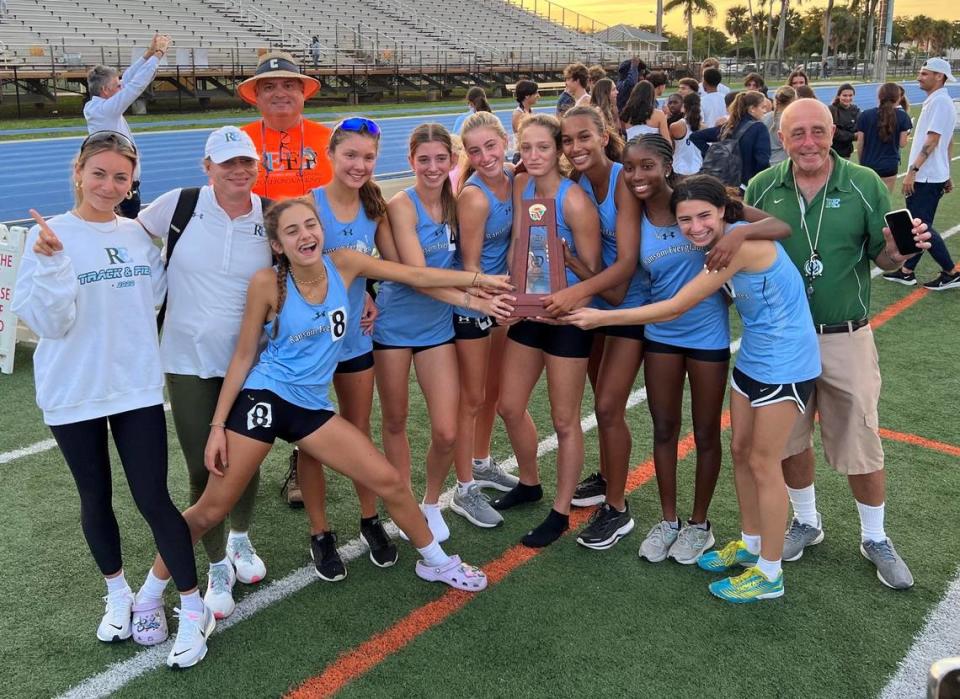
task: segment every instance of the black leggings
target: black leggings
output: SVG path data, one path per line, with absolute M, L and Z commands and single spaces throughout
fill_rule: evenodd
M 94 558 L 104 576 L 115 574 L 122 569 L 121 543 L 118 524 L 112 506 L 112 482 L 107 436 L 108 421 L 135 504 L 151 529 L 159 552 L 171 573 L 178 591 L 186 591 L 197 587 L 196 567 L 190 531 L 185 521 L 171 500 L 167 486 L 167 451 L 166 422 L 162 405 L 157 405 L 100 418 L 49 427 L 75 480 L 80 498 L 82 530 Z

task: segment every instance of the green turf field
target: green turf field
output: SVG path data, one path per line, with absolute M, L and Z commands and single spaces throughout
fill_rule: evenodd
M 130 642 L 109 646 L 94 639 L 104 587 L 81 535 L 76 490 L 58 451 L 39 445 L 31 455 L 15 457 L 10 453 L 50 438 L 34 402 L 30 350 L 19 349 L 15 374 L 0 377 L 3 402 L 0 459 L 6 482 L 0 494 L 0 568 L 3 572 L 0 673 L 6 680 L 0 695 L 28 697 L 58 695 L 81 683 L 79 697 L 111 689 L 121 696 L 279 696 L 330 668 L 318 687 L 333 688 L 335 679 L 359 675 L 342 688 L 345 696 L 647 696 L 868 697 L 881 690 L 958 570 L 960 541 L 948 531 L 960 486 L 957 456 L 893 440 L 885 441 L 889 484 L 887 529 L 918 580 L 911 591 L 895 592 L 882 586 L 858 551 L 858 518 L 844 480 L 819 462 L 818 497 L 828 537 L 797 563 L 786 565 L 786 597 L 747 608 L 725 605 L 707 594 L 708 574 L 669 562 L 654 565 L 637 559 L 638 543 L 660 515 L 654 481 L 642 483 L 629 498 L 638 527 L 626 540 L 607 552 L 584 550 L 569 536 L 529 559 L 518 559 L 514 544 L 547 513 L 554 482 L 553 451 L 541 457 L 545 501 L 507 512 L 505 527 L 480 531 L 448 511 L 452 535 L 446 549 L 499 572 L 497 584 L 473 598 L 422 582 L 413 573 L 416 551 L 403 545 L 398 566 L 377 570 L 364 556 L 348 563 L 349 576 L 338 585 L 317 581 L 310 570 L 305 516 L 286 507 L 279 495 L 288 447 L 277 446 L 265 465 L 252 536 L 268 566 L 268 580 L 255 588 L 238 584 L 236 621 L 213 636 L 206 661 L 187 672 L 173 672 L 161 667 L 167 650 L 146 651 Z M 955 340 L 960 290 L 927 295 L 876 330 L 884 381 L 880 426 L 958 447 L 960 439 L 955 402 L 960 351 Z M 154 553 L 149 532 L 135 510 L 118 467 L 114 499 L 123 537 L 126 574 L 133 587 L 140 584 Z M 719 544 L 739 532 L 728 453 L 710 515 Z M 329 507 L 342 544 L 358 535 L 357 505 L 349 482 L 332 475 Z M 422 461 L 428 435 L 422 401 L 412 383 L 410 429 L 416 493 L 422 494 Z M 651 425 L 645 402 L 628 412 L 634 437 L 633 464 L 645 463 L 651 456 Z M 169 422 L 171 456 L 169 484 L 177 505 L 186 506 L 186 472 Z M 872 312 L 876 314 L 915 290 L 874 279 Z M 942 199 L 937 224 L 942 233 L 960 223 L 960 193 Z M 529 407 L 543 438 L 553 434 L 542 384 Z M 693 455 L 681 461 L 680 512 L 691 507 Z M 596 468 L 596 430 L 587 433 L 587 470 Z M 502 461 L 511 452 L 500 428 L 493 452 Z M 918 269 L 921 281 L 935 276 L 935 266 L 927 257 Z M 960 233 L 947 241 L 954 258 L 960 260 Z M 196 547 L 202 582 L 207 563 L 201 547 Z M 386 632 L 355 655 L 343 655 Z M 397 637 L 410 641 L 395 653 Z M 592 412 L 589 392 L 582 413 Z M 177 600 L 168 594 L 168 613 Z

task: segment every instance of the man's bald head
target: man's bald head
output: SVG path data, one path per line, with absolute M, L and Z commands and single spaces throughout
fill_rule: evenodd
M 799 99 L 790 104 L 784 111 L 781 118 L 779 135 L 785 150 L 796 168 L 805 176 L 813 177 L 829 168 L 830 153 L 835 127 L 832 116 L 827 106 L 815 99 Z

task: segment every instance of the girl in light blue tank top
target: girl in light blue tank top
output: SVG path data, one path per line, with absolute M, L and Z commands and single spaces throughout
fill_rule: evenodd
M 411 458 L 406 426 L 410 367 L 412 362 L 425 399 L 431 427 L 431 442 L 426 454 L 426 486 L 422 509 L 435 535 L 441 540 L 450 534 L 437 502 L 453 463 L 458 421 L 458 364 L 453 339 L 453 304 L 463 300 L 465 292 L 459 289 L 442 289 L 430 296 L 401 284 L 383 284 L 376 303 L 380 311 L 374 333 L 375 369 L 383 421 L 383 445 L 388 458 L 410 482 Z M 451 137 L 440 124 L 422 124 L 410 135 L 409 158 L 414 170 L 415 185 L 395 195 L 387 206 L 397 253 L 401 261 L 430 268 L 451 269 L 456 245 L 456 202 L 448 176 L 453 165 Z M 474 520 L 494 527 L 500 518 L 482 497 L 469 496 L 468 489 L 477 494 L 469 462 L 456 472 L 460 489 L 457 496 L 468 499 L 457 512 L 469 510 Z
M 406 266 L 342 248 L 323 255 L 324 235 L 312 198 L 294 198 L 275 203 L 264 215 L 267 238 L 280 259 L 276 270 L 261 270 L 251 280 L 248 305 L 237 344 L 213 417 L 208 445 L 208 467 L 220 475 L 230 453 L 228 477 L 208 479 L 207 488 L 212 491 L 183 515 L 197 530 L 216 519 L 215 514 L 230 510 L 269 451 L 276 436 L 296 443 L 309 458 L 300 468 L 314 468 L 318 461 L 348 476 L 381 497 L 395 522 L 416 546 L 422 558 L 415 568 L 419 577 L 429 581 L 439 581 L 465 591 L 481 591 L 487 584 L 483 572 L 443 552 L 437 535 L 431 531 L 399 471 L 382 456 L 363 432 L 333 413 L 328 390 L 340 357 L 340 345 L 347 336 L 350 310 L 347 288 L 357 278 L 366 276 L 421 287 L 479 286 L 493 292 L 507 291 L 508 285 L 501 279 L 464 272 Z M 335 543 L 332 532 L 314 532 L 310 550 L 317 556 L 325 551 L 320 542 Z M 318 478 L 311 478 L 303 493 L 308 507 L 319 498 Z M 268 333 L 268 344 L 257 361 L 257 349 L 264 327 Z M 162 562 L 158 559 L 153 572 L 165 578 Z
M 457 202 L 458 224 L 458 241 L 455 263 L 458 269 L 479 269 L 488 273 L 507 272 L 513 220 L 513 169 L 504 165 L 508 140 L 506 130 L 498 117 L 488 112 L 477 112 L 466 119 L 460 134 L 467 162 L 466 179 L 461 187 Z M 517 477 L 503 471 L 491 458 L 490 447 L 500 389 L 501 364 L 507 329 L 483 311 L 471 300 L 470 309 L 458 304 L 453 313 L 460 386 L 457 432 L 458 436 L 454 462 L 457 473 L 474 479 L 478 486 L 507 490 L 517 484 Z
M 619 262 L 633 267 L 625 290 L 608 288 L 601 290 L 593 297 L 592 306 L 598 308 L 633 307 L 646 303 L 649 297 L 649 282 L 638 262 L 640 205 L 622 183 L 622 164 L 613 160 L 620 157 L 623 144 L 618 134 L 609 133 L 602 115 L 594 108 L 575 107 L 567 112 L 561 120 L 564 139 L 564 153 L 578 171 L 578 183 L 599 213 L 603 271 L 591 280 L 596 283 Z M 577 542 L 591 548 L 608 548 L 634 526 L 625 497 L 632 438 L 626 419 L 626 404 L 643 360 L 643 326 L 638 326 L 604 327 L 595 337 L 591 360 L 599 368 L 591 379 L 595 400 L 595 413 L 606 416 L 597 429 L 602 459 L 597 470 L 579 483 L 575 497 L 576 505 L 586 505 L 602 497 L 607 506 L 603 518 L 582 532 Z M 609 525 L 608 517 L 614 517 L 618 526 Z M 577 276 L 587 276 L 577 264 Z M 606 134 L 608 143 L 604 148 L 603 140 Z
M 386 228 L 386 203 L 372 178 L 379 149 L 379 132 L 376 124 L 367 120 L 358 119 L 340 122 L 331 134 L 329 149 L 333 177 L 329 185 L 312 191 L 324 234 L 324 254 L 346 247 L 367 255 L 373 255 L 379 229 Z M 369 437 L 374 388 L 372 341 L 369 318 L 375 314 L 376 308 L 366 289 L 366 278 L 359 277 L 350 285 L 347 333 L 343 340 L 340 360 L 334 373 L 333 383 L 340 412 Z M 375 493 L 355 481 L 355 488 L 360 503 L 361 531 L 369 542 L 374 542 L 371 555 L 380 565 L 396 559 L 396 548 L 380 522 Z M 326 502 L 310 503 L 313 517 L 322 521 L 326 516 Z M 307 455 L 298 452 L 293 468 L 301 466 L 313 467 Z M 354 176 L 360 162 L 365 173 L 359 182 Z
M 741 540 L 732 542 L 719 551 L 706 553 L 697 560 L 699 567 L 716 572 L 743 565 L 749 568 L 745 574 L 712 583 L 708 588 L 713 595 L 732 602 L 758 601 L 784 595 L 781 567 L 784 522 L 789 508 L 780 462 L 797 418 L 805 409 L 820 371 L 819 346 L 800 274 L 778 243 L 765 240 L 745 240 L 726 268 L 713 273 L 703 270 L 671 298 L 632 311 L 578 311 L 571 320 L 581 326 L 591 327 L 596 322 L 648 322 L 676 316 L 728 283 L 743 324 L 743 339 L 734 374 L 730 401 L 738 500 L 741 505 Z M 711 248 L 732 231 L 743 214 L 742 204 L 730 200 L 721 181 L 708 176 L 693 176 L 678 184 L 670 201 L 683 234 L 696 246 Z M 789 225 L 774 220 L 778 235 L 789 234 Z M 754 476 L 762 468 L 763 478 Z
M 569 510 L 585 457 L 580 412 L 588 362 L 593 341 L 591 334 L 567 326 L 524 320 L 510 326 L 503 361 L 503 376 L 499 408 L 519 464 L 520 476 L 518 484 L 494 503 L 498 509 L 507 509 L 515 505 L 542 499 L 536 456 L 537 431 L 526 410 L 533 389 L 545 367 L 551 404 L 551 413 L 560 441 L 557 453 L 557 486 L 552 509 L 545 520 L 522 538 L 523 545 L 541 548 L 555 542 L 569 526 Z M 519 133 L 520 153 L 527 173 L 518 176 L 515 185 L 522 193 L 518 199 L 523 202 L 533 198 L 551 198 L 556 202 L 557 233 L 590 271 L 600 268 L 599 216 L 585 193 L 562 175 L 559 169 L 561 149 L 561 127 L 556 117 L 536 113 L 523 121 Z M 547 304 L 577 295 L 569 287 L 547 297 Z M 566 270 L 567 283 L 573 287 L 580 281 L 570 270 Z

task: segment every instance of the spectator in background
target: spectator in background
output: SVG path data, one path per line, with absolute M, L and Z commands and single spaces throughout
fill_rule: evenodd
M 588 69 L 581 63 L 575 63 L 567 66 L 564 70 L 565 89 L 557 102 L 557 114 L 558 118 L 570 108 L 574 106 L 588 105 L 590 101 L 590 95 L 587 90 L 588 78 Z
M 520 123 L 524 117 L 532 113 L 532 108 L 539 99 L 539 88 L 536 82 L 524 79 L 517 82 L 515 86 L 515 98 L 517 105 L 512 115 L 511 121 L 514 140 L 519 128 Z
M 303 117 L 304 103 L 320 89 L 319 81 L 309 76 L 302 75 L 292 56 L 287 52 L 275 51 L 261 55 L 254 75 L 241 83 L 237 88 L 238 95 L 246 102 L 257 107 L 261 115 L 261 119 L 241 127 L 252 139 L 260 156 L 258 178 L 253 190 L 255 194 L 273 199 L 280 199 L 304 195 L 312 189 L 328 184 L 333 174 L 327 155 L 330 131 L 328 127 Z
M 606 72 L 602 65 L 597 64 L 589 67 L 588 70 L 588 82 L 587 89 L 592 94 L 594 86 L 598 81 L 607 77 Z
M 701 76 L 707 69 L 715 69 L 720 71 L 720 63 L 718 59 L 714 57 L 707 57 L 701 64 Z M 722 96 L 726 94 L 730 91 L 729 87 L 721 82 L 717 82 L 716 89 Z M 705 91 L 703 86 L 701 83 L 700 90 L 701 98 Z
M 755 174 L 769 167 L 769 162 L 771 146 L 766 127 L 760 122 L 766 112 L 766 100 L 761 93 L 754 91 L 729 92 L 724 99 L 731 99 L 729 109 L 730 115 L 723 125 L 711 128 L 702 129 L 691 135 L 690 140 L 705 156 L 711 143 L 739 136 L 738 146 L 741 158 L 741 184 L 744 189 Z
M 903 190 L 907 207 L 913 216 L 926 224 L 931 234 L 930 254 L 941 268 L 940 276 L 922 285 L 927 289 L 937 291 L 960 287 L 960 272 L 954 270 L 954 262 L 941 236 L 934 228 L 935 215 L 941 197 L 953 190 L 951 175 L 951 153 L 953 136 L 957 121 L 955 107 L 946 87 L 946 82 L 956 82 L 949 63 L 941 58 L 929 58 L 920 70 L 917 81 L 920 87 L 927 95 L 915 128 L 909 158 L 909 167 L 903 183 Z M 914 272 L 922 253 L 907 260 L 901 269 L 883 275 L 885 279 L 909 285 L 916 284 Z
M 762 76 L 758 73 L 752 72 L 747 75 L 744 80 L 744 85 L 745 89 L 758 91 L 762 93 L 765 97 L 768 96 L 768 89 Z
M 654 86 L 655 97 L 659 98 L 663 95 L 668 81 L 666 74 L 660 71 L 656 71 L 649 73 L 646 79 Z
M 796 89 L 802 86 L 809 86 L 809 78 L 803 69 L 797 68 L 789 74 L 787 81 L 787 85 Z
M 657 109 L 653 86 L 649 81 L 641 80 L 634 88 L 626 104 L 620 113 L 620 118 L 626 128 L 626 136 L 628 140 L 640 135 L 648 133 L 658 134 L 669 143 L 671 142 L 669 130 L 665 115 Z
M 457 118 L 454 124 L 453 133 L 458 134 L 463 124 L 470 115 L 479 111 L 488 112 L 492 112 L 485 93 L 482 87 L 474 86 L 468 90 L 465 97 L 468 107 L 468 111 Z
M 692 92 L 682 98 L 682 110 L 681 119 L 675 121 L 668 126 L 674 145 L 673 168 L 675 174 L 682 176 L 687 176 L 699 173 L 702 165 L 702 153 L 692 141 L 691 136 L 702 128 L 700 106 L 701 102 L 699 94 Z
M 808 85 L 800 85 L 794 88 L 798 99 L 817 99 L 814 90 Z
M 702 114 L 704 124 L 708 127 L 716 126 L 720 120 L 727 116 L 727 111 L 724 99 L 724 94 L 729 92 L 729 88 L 723 91 L 720 90 L 722 78 L 720 69 L 709 67 L 703 71 L 703 81 L 700 89 Z
M 700 93 L 700 84 L 696 79 L 687 77 L 679 80 L 678 85 L 678 92 L 682 97 L 691 92 Z
M 684 101 L 685 97 L 679 93 L 673 93 L 666 100 L 663 111 L 667 118 L 668 125 L 672 125 L 673 123 L 682 119 L 684 115 Z M 699 96 L 698 94 L 697 106 L 699 111 Z
M 309 51 L 313 61 L 314 67 L 318 68 L 321 54 L 321 45 L 318 36 L 314 35 L 309 46 Z
M 618 68 L 618 73 L 619 79 L 616 83 L 618 94 L 617 108 L 618 112 L 622 111 L 634 87 L 640 79 L 642 74 L 647 74 L 645 62 L 635 57 L 631 59 L 623 61 Z
M 614 82 L 606 77 L 597 81 L 591 94 L 591 105 L 599 109 L 607 125 L 608 130 L 618 133 L 622 135 L 623 131 L 620 121 L 619 115 L 616 109 L 616 104 L 618 95 L 618 91 Z
M 909 133 L 913 126 L 911 118 L 905 110 L 898 108 L 903 89 L 895 83 L 889 82 L 882 84 L 878 90 L 878 106 L 861 112 L 856 123 L 856 148 L 860 164 L 873 170 L 881 177 L 890 192 L 893 193 L 901 160 L 900 153 L 907 143 Z
M 123 114 L 150 85 L 158 68 L 160 59 L 165 55 L 171 40 L 169 36 L 156 33 L 144 55 L 128 67 L 120 78 L 117 70 L 109 66 L 97 65 L 87 74 L 87 82 L 90 99 L 86 104 L 83 111 L 87 124 L 88 133 L 111 131 L 121 133 L 134 145 L 133 135 Z M 140 188 L 141 168 L 138 158 L 129 195 L 118 205 L 118 212 L 125 217 L 135 219 L 140 209 Z
M 855 92 L 851 84 L 845 83 L 838 88 L 836 96 L 829 108 L 836 127 L 833 138 L 833 149 L 844 158 L 848 158 L 852 155 L 854 142 L 856 138 L 856 124 L 860 111 L 859 107 L 853 103 Z
M 763 116 L 762 121 L 769 133 L 771 150 L 770 159 L 770 166 L 774 165 L 786 159 L 787 155 L 779 134 L 781 116 L 784 109 L 798 97 L 795 90 L 786 84 L 776 91 L 774 99 L 774 109 Z
M 900 85 L 898 85 L 899 92 L 900 98 L 898 106 L 905 111 L 909 113 L 910 106 L 905 94 L 904 88 Z

